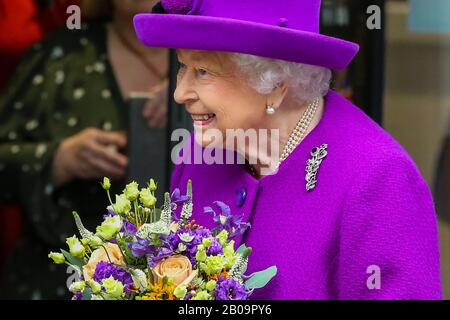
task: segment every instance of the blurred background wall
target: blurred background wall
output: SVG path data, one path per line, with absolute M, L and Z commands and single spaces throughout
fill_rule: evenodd
M 450 33 L 427 30 L 427 32 L 418 32 L 414 29 L 416 21 L 409 21 L 412 2 L 404 1 L 386 1 L 386 21 L 385 36 L 386 40 L 385 61 L 385 89 L 383 113 L 383 126 L 407 149 L 418 165 L 434 194 L 439 217 L 439 222 L 441 246 L 441 260 L 442 276 L 445 298 L 450 299 L 450 222 L 448 210 L 448 203 L 450 199 L 450 192 L 448 184 L 448 176 L 450 176 L 450 158 L 443 155 L 448 154 L 450 130 Z M 434 7 L 435 14 L 441 15 L 445 8 Z M 441 1 L 431 0 L 426 3 L 430 5 Z

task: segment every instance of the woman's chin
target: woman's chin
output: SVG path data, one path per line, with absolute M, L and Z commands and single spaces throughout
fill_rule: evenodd
M 203 147 L 207 147 L 212 148 L 210 147 L 218 148 L 216 147 L 222 148 L 223 146 L 223 135 L 221 131 L 219 129 L 215 128 L 208 128 L 194 126 L 194 132 L 195 142 L 199 145 Z

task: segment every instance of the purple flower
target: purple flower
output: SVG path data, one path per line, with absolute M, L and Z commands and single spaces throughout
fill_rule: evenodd
M 220 231 L 225 230 L 229 233 L 229 238 L 242 235 L 251 224 L 243 222 L 243 214 L 240 216 L 232 214 L 229 206 L 224 203 L 220 201 L 215 201 L 214 204 L 216 204 L 219 208 L 221 212 L 217 214 L 212 207 L 204 207 L 204 213 L 211 214 L 213 215 L 213 219 L 217 230 Z
M 147 255 L 147 259 L 148 265 L 150 268 L 154 268 L 159 261 L 172 255 L 173 253 L 173 251 L 171 249 L 163 247 L 157 248 L 156 255 Z
M 238 281 L 234 279 L 230 278 L 227 279 L 219 276 L 219 280 L 216 287 L 215 292 L 215 300 L 246 300 L 248 297 L 248 293 L 245 286 Z
M 97 264 L 93 278 L 96 282 L 100 282 L 104 279 L 108 278 L 112 276 L 116 280 L 121 282 L 124 286 L 124 290 L 126 294 L 131 294 L 131 288 L 133 285 L 132 275 L 122 268 L 109 262 L 102 261 Z
M 107 209 L 107 213 L 102 216 L 103 220 L 107 219 L 106 218 L 111 216 L 112 217 L 116 215 L 116 213 L 111 209 Z
M 81 291 L 77 291 L 73 297 L 72 296 L 72 300 L 83 300 L 83 295 Z
M 192 264 L 197 263 L 195 258 L 197 251 L 197 246 L 202 243 L 203 239 L 206 238 L 212 237 L 210 230 L 202 228 L 198 228 L 194 230 L 184 228 L 180 228 L 177 232 L 172 234 L 168 236 L 168 242 L 173 251 L 177 250 L 180 243 L 182 243 L 186 246 L 186 250 L 182 254 L 188 257 Z M 187 238 L 191 241 L 183 241 L 183 239 Z
M 132 254 L 135 258 L 139 258 L 154 253 L 156 249 L 155 246 L 150 243 L 149 239 L 145 239 L 137 238 L 136 242 L 129 243 L 128 245 L 131 250 Z
M 223 250 L 222 246 L 218 240 L 217 238 L 214 238 L 209 246 L 206 251 L 207 253 L 207 255 L 216 255 L 223 254 Z
M 190 197 L 186 195 L 181 195 L 181 193 L 180 189 L 176 188 L 172 193 L 170 197 L 171 197 L 171 208 L 173 212 L 173 219 L 178 222 L 180 218 L 181 209 L 178 208 L 187 201 L 191 198 Z
M 135 235 L 137 231 L 137 226 L 130 222 L 125 220 L 122 227 L 121 232 L 125 232 L 129 234 L 130 235 Z

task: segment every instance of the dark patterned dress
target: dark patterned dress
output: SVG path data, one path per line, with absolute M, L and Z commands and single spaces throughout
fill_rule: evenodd
M 126 105 L 118 87 L 112 67 L 108 61 L 106 21 L 85 24 L 81 30 L 69 30 L 64 28 L 55 32 L 34 47 L 24 58 L 0 100 L 0 203 L 19 203 L 23 206 L 25 217 L 25 228 L 23 237 L 6 267 L 0 283 L 0 297 L 12 299 L 50 299 L 67 298 L 66 280 L 72 274 L 67 274 L 65 266 L 55 266 L 47 256 L 48 252 L 65 246 L 65 238 L 76 234 L 71 213 L 74 209 L 80 213 L 87 227 L 93 229 L 99 222 L 105 211 L 107 199 L 98 181 L 76 180 L 60 188 L 55 188 L 51 181 L 52 159 L 62 140 L 90 127 L 111 131 L 126 130 L 127 118 Z M 123 182 L 115 182 L 116 189 L 112 190 L 113 194 L 123 189 Z

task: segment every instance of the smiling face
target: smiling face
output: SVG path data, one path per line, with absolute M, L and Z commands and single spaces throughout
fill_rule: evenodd
M 268 102 L 268 96 L 259 93 L 249 85 L 247 80 L 236 67 L 229 57 L 229 53 L 189 50 L 177 50 L 180 68 L 177 78 L 177 86 L 174 96 L 177 103 L 184 104 L 194 123 L 195 135 L 197 143 L 207 146 L 212 142 L 203 135 L 208 129 L 218 129 L 222 134 L 225 142 L 225 134 L 227 129 L 241 129 L 246 130 L 250 128 L 265 128 L 267 117 L 265 109 Z

